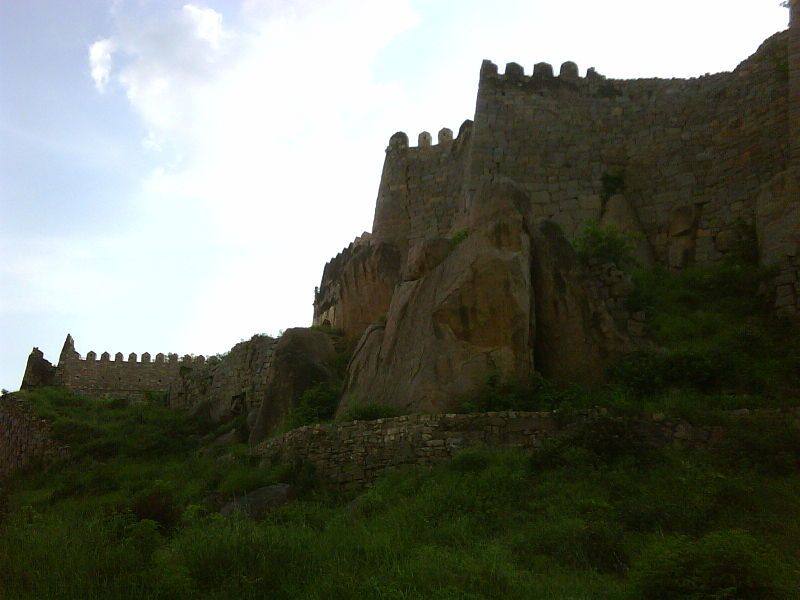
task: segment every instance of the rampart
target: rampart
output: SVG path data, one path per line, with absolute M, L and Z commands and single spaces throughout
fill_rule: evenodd
M 311 465 L 321 480 L 335 487 L 356 488 L 367 485 L 388 470 L 405 466 L 428 465 L 450 459 L 463 449 L 474 446 L 517 448 L 528 450 L 540 447 L 546 441 L 567 433 L 580 424 L 595 420 L 608 414 L 604 408 L 580 411 L 568 419 L 556 412 L 508 412 L 469 414 L 420 414 L 368 421 L 306 426 L 265 442 L 253 449 L 253 454 L 268 464 L 303 462 Z M 641 416 L 633 425 L 654 444 L 693 448 L 706 448 L 724 439 L 724 429 L 718 426 L 696 426 L 679 419 L 666 419 L 662 414 Z M 794 409 L 790 416 L 800 428 L 800 409 Z
M 179 359 L 177 354 L 156 354 L 153 359 L 146 351 L 138 361 L 135 353 L 128 354 L 127 361 L 121 352 L 116 353 L 113 360 L 107 351 L 98 358 L 95 352 L 89 351 L 84 359 L 76 350 L 72 336 L 67 335 L 57 366 L 53 367 L 35 347 L 29 358 L 21 389 L 27 389 L 43 385 L 56 385 L 77 393 L 92 397 L 124 398 L 134 400 L 145 400 L 152 392 L 168 392 L 179 378 L 181 368 L 195 367 L 203 364 L 205 360 L 203 356 L 194 357 L 187 355 Z
M 411 240 L 432 235 L 447 235 L 460 214 L 469 212 L 471 198 L 481 186 L 503 175 L 521 184 L 530 196 L 532 217 L 554 219 L 571 238 L 585 221 L 600 221 L 610 196 L 621 192 L 632 207 L 659 263 L 680 267 L 692 261 L 717 260 L 728 251 L 739 221 L 753 222 L 755 197 L 760 189 L 789 164 L 788 109 L 789 90 L 788 32 L 773 36 L 733 72 L 688 79 L 613 80 L 605 78 L 592 69 L 582 78 L 575 63 L 565 63 L 556 77 L 550 64 L 538 63 L 528 76 L 517 63 L 508 63 L 502 75 L 495 64 L 485 60 L 480 73 L 474 123 L 466 122 L 455 142 L 409 148 L 406 134 L 396 133 L 389 142 L 372 230 L 374 238 Z
M 49 425 L 44 421 L 35 417 L 28 408 L 23 400 L 13 394 L 0 396 L 0 480 L 9 477 L 30 467 L 36 466 L 66 455 L 67 449 L 57 443 L 51 438 Z
M 348 265 L 348 256 L 340 256 L 327 266 L 315 299 L 314 324 L 327 322 L 358 338 L 366 326 L 353 315 L 359 302 L 349 300 L 355 290 L 370 292 L 373 280 L 380 280 L 380 299 L 400 281 L 412 248 L 423 239 L 456 237 L 468 227 L 476 198 L 497 180 L 510 179 L 523 188 L 529 199 L 528 216 L 531 220 L 550 219 L 559 224 L 569 240 L 574 238 L 588 221 L 610 224 L 639 237 L 638 256 L 645 266 L 655 263 L 672 269 L 721 260 L 756 230 L 763 264 L 778 266 L 775 308 L 793 315 L 800 309 L 800 235 L 796 186 L 789 167 L 800 169 L 800 3 L 793 2 L 790 30 L 773 35 L 732 72 L 687 79 L 608 79 L 590 68 L 583 77 L 575 63 L 565 62 L 557 75 L 550 64 L 538 63 L 526 73 L 521 64 L 507 63 L 503 73 L 489 60 L 481 64 L 474 119 L 465 121 L 454 140 L 449 130 L 442 130 L 435 145 L 429 132 L 421 132 L 415 147 L 401 131 L 390 137 L 377 198 L 371 238 L 357 253 L 359 266 Z M 395 246 L 401 266 L 370 275 L 370 253 L 383 244 Z M 384 315 L 389 302 L 369 301 L 369 316 Z

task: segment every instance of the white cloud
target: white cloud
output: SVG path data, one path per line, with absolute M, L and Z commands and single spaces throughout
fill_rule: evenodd
M 88 55 L 89 57 L 90 73 L 96 87 L 99 92 L 104 92 L 109 80 L 112 63 L 112 55 L 115 49 L 115 45 L 112 39 L 103 39 L 95 42 L 90 46 Z
M 188 4 L 182 9 L 195 24 L 195 30 L 198 38 L 206 41 L 214 48 L 218 48 L 223 33 L 222 26 L 222 15 L 212 9 L 206 8 L 201 8 Z

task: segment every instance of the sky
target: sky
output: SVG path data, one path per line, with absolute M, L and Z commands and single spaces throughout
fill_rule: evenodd
M 405 130 L 413 141 L 422 130 L 454 129 L 473 115 L 481 59 L 521 63 L 529 75 L 536 62 L 576 61 L 583 75 L 588 66 L 614 78 L 691 77 L 733 69 L 772 34 L 786 28 L 789 12 L 776 0 L 672 0 L 669 4 L 626 0 L 190 0 L 0 0 L 0 387 L 18 390 L 30 349 L 36 345 L 55 363 L 67 332 L 73 334 L 78 352 L 216 354 L 257 333 L 279 334 L 285 328 L 311 325 L 313 296 L 325 263 L 371 225 L 385 148 L 392 133 Z

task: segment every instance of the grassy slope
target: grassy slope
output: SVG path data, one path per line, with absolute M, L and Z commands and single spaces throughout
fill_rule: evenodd
M 45 390 L 28 395 L 40 414 L 53 420 L 55 432 L 72 446 L 74 459 L 49 471 L 16 479 L 7 495 L 7 513 L 0 524 L 0 598 L 708 598 L 796 598 L 800 587 L 800 433 L 781 417 L 752 417 L 733 424 L 727 444 L 711 453 L 652 449 L 617 421 L 603 422 L 531 457 L 508 451 L 470 450 L 448 465 L 391 474 L 360 495 L 338 496 L 314 488 L 305 472 L 288 469 L 262 469 L 250 463 L 242 447 L 224 449 L 220 456 L 198 456 L 199 440 L 210 427 L 165 409 L 81 399 L 62 392 Z M 526 389 L 495 383 L 475 407 L 564 407 L 597 403 L 662 410 L 720 421 L 716 408 L 797 404 L 797 337 L 761 311 L 755 292 L 760 275 L 752 269 L 726 266 L 676 275 L 640 273 L 637 302 L 649 311 L 654 335 L 667 349 L 643 353 L 616 370 L 616 383 L 598 390 L 560 389 L 541 381 Z M 208 508 L 216 497 L 228 497 L 277 481 L 292 481 L 301 491 L 300 498 L 259 523 L 222 518 Z

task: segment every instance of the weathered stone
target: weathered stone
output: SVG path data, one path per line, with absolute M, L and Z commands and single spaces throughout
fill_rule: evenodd
M 319 383 L 332 381 L 335 377 L 331 364 L 335 356 L 335 349 L 329 336 L 322 332 L 303 328 L 293 328 L 285 331 L 275 345 L 274 352 L 264 387 L 264 396 L 254 425 L 249 438 L 250 443 L 259 442 L 273 429 L 282 422 L 291 408 L 295 406 L 307 389 Z

